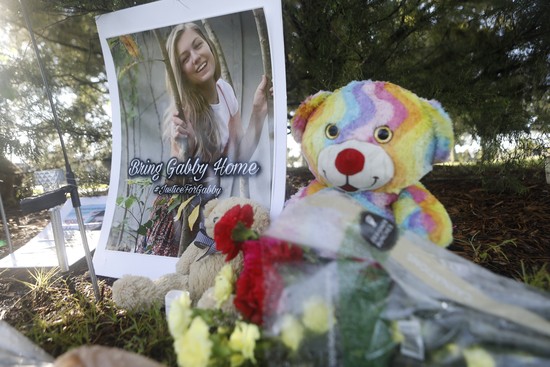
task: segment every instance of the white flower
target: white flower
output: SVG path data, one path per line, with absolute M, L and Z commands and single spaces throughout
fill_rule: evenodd
M 169 330 L 172 336 L 176 338 L 184 334 L 188 327 L 192 317 L 191 302 L 190 297 L 188 292 L 183 292 L 182 295 L 175 300 L 171 303 L 169 312 L 168 317 L 168 322 Z
M 214 290 L 214 297 L 216 301 L 216 307 L 220 308 L 223 303 L 228 300 L 231 295 L 233 291 L 234 276 L 232 268 L 230 264 L 225 264 L 219 272 L 215 279 Z
M 293 351 L 297 351 L 300 345 L 304 335 L 304 328 L 298 319 L 292 315 L 287 314 L 283 316 L 281 327 L 281 339 L 284 345 Z
M 464 350 L 463 353 L 466 363 L 468 367 L 496 367 L 495 361 L 491 355 L 487 351 L 480 347 L 472 347 Z
M 202 318 L 196 316 L 191 323 L 188 330 L 184 335 L 175 339 L 174 346 L 177 356 L 177 362 L 180 367 L 207 367 L 212 351 L 212 342 L 209 338 L 209 328 Z
M 314 296 L 306 301 L 304 304 L 302 322 L 311 331 L 321 334 L 327 332 L 334 324 L 334 318 L 332 306 L 325 303 L 320 297 Z
M 260 337 L 260 332 L 258 326 L 254 324 L 248 324 L 244 322 L 237 322 L 234 330 L 230 337 L 229 342 L 229 347 L 233 350 L 241 353 L 244 359 L 248 359 L 255 363 L 254 352 L 256 342 Z

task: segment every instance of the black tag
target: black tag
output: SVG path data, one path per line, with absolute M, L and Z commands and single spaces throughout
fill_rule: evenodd
M 397 229 L 394 222 L 370 212 L 362 212 L 360 215 L 360 230 L 362 237 L 375 247 L 382 251 L 386 251 L 390 249 L 395 245 L 397 238 Z

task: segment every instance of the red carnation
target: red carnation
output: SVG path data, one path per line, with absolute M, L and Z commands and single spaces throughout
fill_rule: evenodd
M 260 241 L 246 241 L 243 246 L 244 258 L 243 269 L 236 283 L 236 294 L 234 302 L 236 307 L 246 320 L 262 326 L 264 320 L 273 313 L 277 302 L 283 289 L 283 279 L 274 266 L 267 262 L 263 253 L 265 249 Z
M 236 293 L 234 303 L 237 309 L 242 314 L 244 318 L 256 324 L 261 325 L 263 320 L 262 319 L 265 294 L 263 269 L 261 263 L 257 263 L 252 266 L 244 267 L 236 283 Z
M 295 261 L 302 260 L 303 256 L 303 251 L 301 247 L 293 245 L 285 241 L 276 238 L 263 236 L 259 239 L 263 247 L 264 257 L 266 262 L 273 263 L 277 262 L 282 263 Z
M 238 255 L 244 241 L 251 239 L 257 238 L 258 234 L 254 231 L 250 229 L 254 220 L 254 215 L 252 206 L 248 204 L 242 206 L 238 205 L 234 206 L 224 214 L 214 226 L 214 239 L 217 249 L 226 255 L 226 261 L 229 261 Z
M 280 240 L 268 237 L 262 237 L 258 240 L 245 241 L 242 245 L 244 256 L 243 269 L 236 283 L 236 293 L 234 304 L 245 319 L 260 325 L 274 312 L 281 294 L 284 287 L 282 275 L 277 271 L 277 265 L 287 262 L 302 260 L 302 249 Z

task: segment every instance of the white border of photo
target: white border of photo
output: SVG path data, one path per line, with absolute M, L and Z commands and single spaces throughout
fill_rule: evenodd
M 165 274 L 174 272 L 177 258 L 172 257 L 142 254 L 131 252 L 109 250 L 107 245 L 109 240 L 117 200 L 121 165 L 121 113 L 116 70 L 108 43 L 108 39 L 129 34 L 170 26 L 181 23 L 248 11 L 261 8 L 265 15 L 269 39 L 273 80 L 273 97 L 274 141 L 273 148 L 272 181 L 270 197 L 270 213 L 272 218 L 276 217 L 282 210 L 284 202 L 286 175 L 286 150 L 287 126 L 286 83 L 281 2 L 271 0 L 241 0 L 237 1 L 215 0 L 188 1 L 183 0 L 163 0 L 98 16 L 96 20 L 105 62 L 110 93 L 113 124 L 112 133 L 112 165 L 110 181 L 110 187 L 102 230 L 93 261 L 97 275 L 119 278 L 126 274 L 146 276 L 155 279 Z

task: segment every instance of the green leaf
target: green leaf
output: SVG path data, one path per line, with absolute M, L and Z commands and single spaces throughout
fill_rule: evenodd
M 124 207 L 127 209 L 131 207 L 137 200 L 136 197 L 132 196 L 131 196 L 127 198 L 124 203 Z
M 151 218 L 150 220 L 143 224 L 138 227 L 137 233 L 140 235 L 145 235 L 147 234 L 147 230 L 151 228 L 154 222 Z
M 172 211 L 173 210 L 180 205 L 181 201 L 181 196 L 177 195 L 175 195 L 169 199 L 168 204 L 169 202 L 168 211 Z
M 235 226 L 231 234 L 231 239 L 238 242 L 243 242 L 249 240 L 254 240 L 259 238 L 259 233 L 254 230 L 245 226 L 243 222 L 239 221 Z

